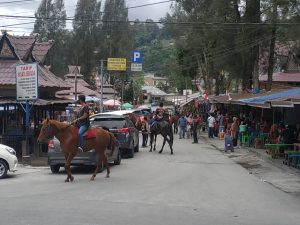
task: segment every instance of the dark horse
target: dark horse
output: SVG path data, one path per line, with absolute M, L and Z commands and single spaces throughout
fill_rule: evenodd
M 173 132 L 171 124 L 167 121 L 163 119 L 160 121 L 156 121 L 150 128 L 150 143 L 151 149 L 150 147 L 150 152 L 152 152 L 152 145 L 154 140 L 154 146 L 153 151 L 157 150 L 156 149 L 156 143 L 157 135 L 161 134 L 163 137 L 163 144 L 161 149 L 158 153 L 162 153 L 164 147 L 167 140 L 171 150 L 171 154 L 173 154 Z
M 72 160 L 78 152 L 78 131 L 77 127 L 53 120 L 47 119 L 43 121 L 40 133 L 38 138 L 38 142 L 43 142 L 47 141 L 54 136 L 60 141 L 60 144 L 65 156 L 65 169 L 67 173 L 67 177 L 65 182 L 73 181 L 75 179 L 72 175 L 70 166 Z M 109 165 L 105 153 L 106 148 L 110 149 L 112 155 L 115 147 L 116 141 L 114 135 L 106 130 L 101 128 L 90 128 L 88 131 L 84 141 L 84 151 L 89 151 L 93 149 L 95 150 L 99 158 L 97 164 L 97 166 L 90 180 L 94 180 L 100 168 L 100 164 L 102 161 L 105 166 L 107 171 L 106 176 L 108 179 L 110 172 Z

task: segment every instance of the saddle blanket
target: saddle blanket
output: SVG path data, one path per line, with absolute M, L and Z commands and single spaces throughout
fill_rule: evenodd
M 91 139 L 96 138 L 96 131 L 93 129 L 88 129 L 83 135 L 84 139 Z M 79 138 L 78 129 L 75 130 L 77 131 L 75 131 L 77 139 Z

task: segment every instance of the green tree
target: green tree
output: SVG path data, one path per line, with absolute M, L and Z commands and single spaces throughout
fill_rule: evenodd
M 104 59 L 111 57 L 122 58 L 122 57 L 130 59 L 131 51 L 133 47 L 133 30 L 130 25 L 128 21 L 128 9 L 126 8 L 126 4 L 125 0 L 106 0 L 104 8 L 103 21 L 103 25 L 101 31 L 101 42 L 98 42 L 98 46 L 101 46 L 101 57 Z
M 63 75 L 65 71 L 67 62 L 66 53 L 67 49 L 66 48 L 66 40 L 67 32 L 65 28 L 66 26 L 66 13 L 64 5 L 64 0 L 43 0 L 40 5 L 35 15 L 36 19 L 33 32 L 38 34 L 38 41 L 46 41 L 53 40 L 54 44 L 51 50 L 50 56 L 51 71 L 58 75 Z
M 76 65 L 80 65 L 82 69 L 82 73 L 86 81 L 92 85 L 94 84 L 92 75 L 97 65 L 95 56 L 97 52 L 97 38 L 99 35 L 101 28 L 101 13 L 100 11 L 101 7 L 101 3 L 96 0 L 78 0 L 75 13 L 75 18 L 73 22 L 73 27 L 74 37 L 71 45 L 73 50 L 71 62 Z

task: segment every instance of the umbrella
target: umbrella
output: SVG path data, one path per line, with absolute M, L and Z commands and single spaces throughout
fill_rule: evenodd
M 103 104 L 106 106 L 115 106 L 113 105 L 117 106 L 120 106 L 121 105 L 120 101 L 111 99 L 111 100 L 104 101 Z
M 122 105 L 122 108 L 127 109 L 132 109 L 133 107 L 134 106 L 129 103 L 126 103 Z
M 90 96 L 86 96 L 86 102 L 98 102 L 101 100 L 99 98 Z

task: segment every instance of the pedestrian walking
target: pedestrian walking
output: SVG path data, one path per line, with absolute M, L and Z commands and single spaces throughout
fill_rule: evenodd
M 233 117 L 233 122 L 231 126 L 230 132 L 230 136 L 231 136 L 233 142 L 233 146 L 235 147 L 237 146 L 238 132 L 238 127 L 237 118 L 235 117 Z
M 193 142 L 191 143 L 198 143 L 197 131 L 198 127 L 198 119 L 197 115 L 194 115 L 192 126 L 192 128 Z
M 147 117 L 144 117 L 144 121 L 143 119 L 141 128 L 142 134 L 142 147 L 146 147 L 147 145 L 148 139 L 150 128 L 149 123 L 148 125 Z
M 179 139 L 185 138 L 185 134 L 187 123 L 187 121 L 184 115 L 183 114 L 179 120 L 178 119 L 179 134 Z
M 208 124 L 208 137 L 210 138 L 214 138 L 214 125 L 216 121 L 214 117 L 213 118 L 213 114 L 212 112 L 207 120 Z

